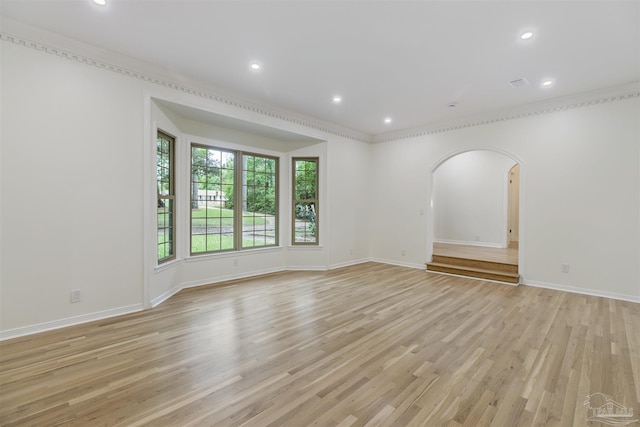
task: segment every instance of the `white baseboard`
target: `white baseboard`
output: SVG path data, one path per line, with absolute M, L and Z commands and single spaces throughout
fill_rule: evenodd
M 283 269 L 285 271 L 327 271 L 329 268 L 325 266 L 313 266 L 298 265 L 294 266 L 288 266 Z
M 526 286 L 529 286 L 574 293 L 592 296 L 601 297 L 637 303 L 640 303 L 640 296 L 635 296 L 615 293 L 597 290 L 580 288 L 576 287 L 529 280 L 524 280 L 522 284 Z
M 4 331 L 0 331 L 0 341 L 38 333 L 62 328 L 108 318 L 136 312 L 143 310 L 143 304 L 136 304 L 128 306 L 92 313 L 66 318 L 8 330 Z
M 152 299 L 150 303 L 151 308 L 155 307 L 164 302 L 182 290 L 184 288 L 181 286 L 176 286 L 157 297 Z
M 373 260 L 369 258 L 360 258 L 362 259 L 353 260 L 341 263 L 335 264 L 330 265 L 329 268 L 330 270 L 347 267 L 361 264 L 365 263 L 370 262 Z
M 220 283 L 230 281 L 244 279 L 258 276 L 268 274 L 280 272 L 288 270 L 285 268 L 278 267 L 276 268 L 267 269 L 222 276 L 202 280 L 186 282 L 181 284 L 178 291 L 184 289 Z

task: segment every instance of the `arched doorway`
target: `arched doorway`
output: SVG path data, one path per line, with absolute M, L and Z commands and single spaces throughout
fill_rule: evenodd
M 427 270 L 451 274 L 468 276 L 510 283 L 519 283 L 520 271 L 520 256 L 519 247 L 521 222 L 520 217 L 521 188 L 520 179 L 520 161 L 511 155 L 494 149 L 474 149 L 450 154 L 432 167 L 431 209 L 430 234 L 430 261 L 427 265 Z

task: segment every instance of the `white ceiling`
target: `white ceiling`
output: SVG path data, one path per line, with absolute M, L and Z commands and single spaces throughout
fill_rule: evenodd
M 633 82 L 640 81 L 640 2 L 636 1 L 367 1 L 268 1 L 108 0 L 108 6 L 100 7 L 87 0 L 2 0 L 2 16 L 156 65 L 158 72 L 198 85 L 213 86 L 261 104 L 295 112 L 372 135 L 448 121 Z M 525 77 L 531 84 L 513 89 L 508 81 Z M 262 71 L 252 72 L 248 66 L 254 59 L 262 64 Z M 534 31 L 534 37 L 525 41 L 518 37 L 526 30 Z M 555 80 L 551 87 L 541 88 L 539 83 L 548 78 Z M 337 93 L 344 99 L 338 106 L 331 101 Z M 382 122 L 386 116 L 393 118 L 391 125 Z M 447 108 L 450 102 L 458 103 L 456 108 Z

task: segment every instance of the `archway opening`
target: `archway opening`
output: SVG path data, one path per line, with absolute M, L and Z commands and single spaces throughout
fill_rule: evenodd
M 477 149 L 454 154 L 438 163 L 432 172 L 432 238 L 431 245 L 432 260 L 426 267 L 431 271 L 474 277 L 511 283 L 519 283 L 519 214 L 520 199 L 519 162 L 510 156 L 493 150 Z

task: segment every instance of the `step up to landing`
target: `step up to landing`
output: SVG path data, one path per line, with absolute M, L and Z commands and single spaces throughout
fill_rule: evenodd
M 429 271 L 451 274 L 515 284 L 519 283 L 518 265 L 489 261 L 434 255 L 432 262 L 426 263 L 427 269 Z

